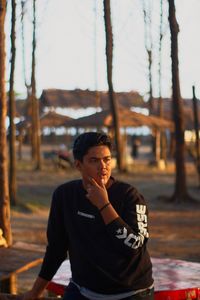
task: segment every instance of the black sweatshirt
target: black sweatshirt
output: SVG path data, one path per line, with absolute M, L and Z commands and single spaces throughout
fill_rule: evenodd
M 73 281 L 79 285 L 98 293 L 109 294 L 121 293 L 146 288 L 153 284 L 152 273 L 152 266 L 146 246 L 148 238 L 147 216 L 148 212 L 144 198 L 139 194 L 135 188 L 128 184 L 116 181 L 108 188 L 108 192 L 109 200 L 120 217 L 106 226 L 98 210 L 86 197 L 86 192 L 82 184 L 82 180 L 74 180 L 58 187 L 54 192 L 49 217 L 47 232 L 48 243 L 44 259 L 39 276 L 50 281 L 65 258 L 66 259 L 68 251 L 71 265 L 72 277 Z

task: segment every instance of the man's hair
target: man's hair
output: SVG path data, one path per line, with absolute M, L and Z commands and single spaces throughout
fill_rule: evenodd
M 92 147 L 99 146 L 107 146 L 110 150 L 112 149 L 112 145 L 110 137 L 104 133 L 98 132 L 87 132 L 78 136 L 75 140 L 73 147 L 73 155 L 75 160 L 83 161 L 83 157 L 87 154 L 88 150 Z

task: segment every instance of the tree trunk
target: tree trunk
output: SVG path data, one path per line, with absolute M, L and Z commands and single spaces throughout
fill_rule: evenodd
M 154 108 L 153 103 L 153 95 L 152 80 L 152 48 L 151 50 L 147 50 L 148 58 L 148 65 L 149 87 L 149 109 L 151 115 L 152 113 Z
M 25 43 L 24 26 L 24 22 L 25 8 L 26 0 L 21 0 L 21 27 L 22 31 L 21 34 L 22 42 L 21 40 L 22 44 L 22 55 L 23 71 L 24 81 L 26 88 L 28 88 L 28 84 L 26 78 L 26 64 L 25 60 L 26 62 L 25 55 L 26 51 L 25 50 Z
M 16 172 L 16 129 L 14 121 L 16 108 L 15 107 L 15 102 L 14 83 L 15 61 L 16 54 L 15 39 L 15 33 L 16 11 L 16 1 L 12 0 L 12 18 L 11 39 L 11 64 L 10 79 L 9 100 L 9 119 L 10 123 L 9 130 L 10 128 L 9 135 L 9 154 L 10 158 L 9 167 L 9 184 L 10 200 L 12 205 L 16 205 L 17 203 L 17 197 L 16 192 L 17 194 Z
M 154 109 L 153 95 L 152 76 L 152 56 L 153 51 L 152 34 L 152 9 L 151 2 L 148 0 L 143 0 L 142 4 L 143 4 L 144 27 L 144 37 L 145 47 L 148 59 L 148 81 L 149 85 L 148 98 L 148 106 L 150 115 L 153 113 Z M 159 145 L 158 144 L 156 140 L 156 135 L 152 134 L 151 139 L 151 147 L 153 156 L 153 160 L 149 163 L 157 165 L 159 165 L 160 158 L 156 154 L 160 153 L 160 145 L 158 150 L 155 148 Z
M 23 129 L 21 130 L 19 130 L 18 141 L 18 158 L 21 162 L 22 158 L 22 146 L 24 137 L 23 134 Z
M 196 137 L 195 141 L 196 159 L 196 165 L 198 174 L 199 188 L 200 186 L 200 150 L 199 133 L 199 125 L 198 110 L 198 106 L 197 99 L 195 95 L 195 88 L 193 85 L 193 107 L 194 121 L 195 137 Z
M 152 77 L 152 50 L 153 46 L 152 45 L 151 22 L 151 6 L 147 7 L 146 2 L 147 1 L 143 0 L 143 6 L 144 24 L 144 34 L 145 46 L 148 58 L 148 72 L 149 90 L 149 101 L 148 99 L 149 104 L 149 108 L 150 114 L 152 114 L 153 108 L 153 96 Z
M 36 156 L 37 141 L 36 122 L 36 91 L 35 72 L 35 55 L 36 43 L 36 39 L 35 34 L 36 36 L 35 27 L 35 1 L 37 0 L 32 0 L 33 4 L 33 27 L 32 46 L 32 60 L 31 79 L 31 94 L 30 98 L 31 104 L 31 113 L 32 123 L 31 130 L 32 148 L 32 152 L 33 160 L 36 162 L 37 157 Z
M 162 49 L 163 31 L 163 0 L 160 0 L 160 20 L 159 47 L 159 72 L 158 70 L 159 76 L 159 95 L 158 110 L 158 114 L 162 119 L 164 116 L 164 111 L 162 93 Z M 161 129 L 160 132 L 161 136 L 160 137 L 160 159 L 162 159 L 165 163 L 166 165 L 167 153 L 167 148 L 165 131 Z
M 36 165 L 36 170 L 40 170 L 41 168 L 41 163 L 40 144 L 41 144 L 40 137 L 40 131 L 39 110 L 39 105 L 38 100 L 36 96 L 36 90 L 35 69 L 35 61 L 36 41 L 36 0 L 33 0 L 33 31 L 32 52 L 32 66 L 31 83 L 32 95 L 31 93 L 32 105 L 32 127 L 33 147 L 34 151 L 33 152 L 34 158 Z
M 183 105 L 181 97 L 180 89 L 178 59 L 178 35 L 179 29 L 176 17 L 174 0 L 169 0 L 169 20 L 171 36 L 171 49 L 172 71 L 172 81 L 173 99 L 172 103 L 173 109 L 173 116 L 175 124 L 175 138 L 176 142 L 175 157 L 176 173 L 175 186 L 175 190 L 172 199 L 177 202 L 182 202 L 188 198 L 187 188 L 186 181 L 185 156 L 184 128 L 183 109 Z
M 26 113 L 26 120 L 28 121 L 32 120 L 32 109 L 31 86 L 28 82 L 26 78 L 26 63 L 25 52 L 26 54 L 25 47 L 25 28 L 24 20 L 26 0 L 21 0 L 21 27 L 22 31 L 21 34 L 22 42 L 21 40 L 22 46 L 22 55 L 23 69 L 24 83 L 26 87 L 27 94 Z M 27 130 L 28 142 L 31 146 L 31 155 L 33 161 L 34 159 L 34 147 L 31 128 Z
M 162 89 L 162 46 L 163 34 L 162 30 L 163 24 L 163 0 L 160 0 L 160 28 L 159 45 L 159 72 L 158 70 L 159 76 L 159 95 L 158 110 L 158 114 L 162 119 L 163 117 L 163 106 Z
M 97 3 L 98 2 L 94 1 L 94 37 L 95 41 L 94 46 L 94 75 L 95 83 L 94 81 L 95 91 L 95 102 L 96 110 L 98 113 L 98 110 L 100 106 L 100 94 L 98 90 L 98 65 L 97 48 Z M 98 131 L 98 128 L 97 129 Z
M 7 154 L 6 131 L 6 119 L 7 109 L 5 85 L 5 38 L 4 29 L 6 9 L 6 0 L 0 0 L 0 228 L 2 228 L 4 237 L 7 241 L 8 245 L 12 245 L 12 237 L 10 223 L 10 208 L 9 191 L 8 182 L 7 161 Z
M 112 30 L 111 17 L 110 4 L 110 0 L 104 0 L 104 19 L 105 23 L 106 43 L 106 48 L 107 70 L 107 76 L 109 91 L 110 106 L 113 119 L 113 122 L 115 134 L 115 141 L 116 149 L 117 165 L 119 170 L 121 171 L 123 170 L 123 166 L 121 148 L 120 127 L 118 113 L 118 109 L 115 94 L 113 89 L 112 76 L 112 70 L 113 48 L 113 41 Z

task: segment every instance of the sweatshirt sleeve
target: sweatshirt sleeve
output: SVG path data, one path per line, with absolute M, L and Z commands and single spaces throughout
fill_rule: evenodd
M 60 195 L 58 188 L 53 195 L 48 222 L 47 231 L 47 244 L 46 251 L 41 269 L 39 275 L 40 277 L 49 281 L 55 274 L 62 262 L 67 258 L 68 244 L 67 233 L 65 232 L 64 225 L 63 213 L 62 204 L 62 195 Z
M 127 255 L 132 255 L 140 252 L 145 245 L 149 237 L 148 228 L 148 212 L 146 203 L 143 196 L 139 194 L 135 188 L 131 187 L 127 192 L 124 199 L 123 208 L 119 218 L 116 219 L 107 225 L 106 224 L 107 231 L 111 237 L 112 241 L 115 245 L 115 248 L 121 252 Z

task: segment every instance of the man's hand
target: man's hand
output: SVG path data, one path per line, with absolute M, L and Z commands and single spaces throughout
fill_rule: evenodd
M 99 185 L 93 178 L 89 178 L 89 182 L 86 187 L 87 191 L 87 193 L 86 197 L 90 200 L 90 202 L 94 205 L 99 209 L 100 209 L 107 203 L 109 203 L 108 195 L 103 179 Z

